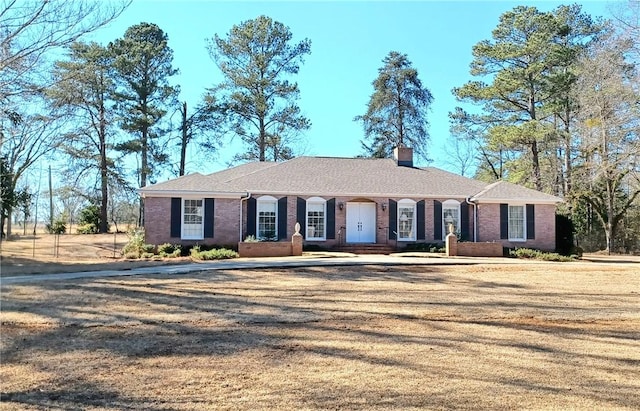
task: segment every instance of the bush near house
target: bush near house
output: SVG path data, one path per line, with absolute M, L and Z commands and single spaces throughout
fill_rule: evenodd
M 122 249 L 122 253 L 125 258 L 134 259 L 141 258 L 149 258 L 153 256 L 155 251 L 155 245 L 145 243 L 145 233 L 143 228 L 137 228 L 128 232 L 129 240 Z
M 181 257 L 182 253 L 181 246 L 178 244 L 165 243 L 157 246 L 157 252 L 160 257 L 167 258 L 174 258 Z
M 445 248 L 443 243 L 416 243 L 412 244 L 407 244 L 404 251 L 417 251 L 435 253 L 445 253 Z
M 146 259 L 158 257 L 159 258 L 176 258 L 184 256 L 188 256 L 196 260 L 215 260 L 235 258 L 239 256 L 237 252 L 232 249 L 224 247 L 208 246 L 195 245 L 183 247 L 178 244 L 165 243 L 157 246 L 145 243 L 145 232 L 143 228 L 137 228 L 128 232 L 129 240 L 122 249 L 122 253 L 125 258 L 132 259 L 144 258 Z
M 213 260 L 228 259 L 237 258 L 240 256 L 236 251 L 225 248 L 214 249 L 201 251 L 200 246 L 197 245 L 192 247 L 190 251 L 190 255 L 193 259 L 200 260 Z
M 564 256 L 557 253 L 553 253 L 545 252 L 538 250 L 527 248 L 519 248 L 510 250 L 509 256 L 517 258 L 528 259 L 533 259 L 545 261 L 564 262 L 574 261 L 577 259 L 573 256 Z

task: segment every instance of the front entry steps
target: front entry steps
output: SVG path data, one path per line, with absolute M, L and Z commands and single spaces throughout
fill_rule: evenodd
M 383 244 L 356 243 L 352 244 L 343 244 L 333 247 L 331 251 L 343 252 L 355 254 L 390 254 L 396 252 L 396 248 L 394 246 L 387 244 Z

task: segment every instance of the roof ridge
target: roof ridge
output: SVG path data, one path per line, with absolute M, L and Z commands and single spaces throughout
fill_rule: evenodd
M 274 167 L 288 162 L 292 160 L 287 160 L 281 163 L 268 161 L 259 162 L 261 161 L 253 162 L 252 163 L 261 163 L 269 164 L 268 166 L 262 167 L 252 171 L 244 174 L 240 176 L 237 176 L 233 178 L 225 180 L 223 180 L 223 182 L 229 184 L 234 180 L 236 180 L 240 178 L 244 178 L 251 175 Z M 242 165 L 250 164 L 252 164 L 250 163 L 246 163 Z
M 505 181 L 501 179 L 499 180 L 498 180 L 485 186 L 482 190 L 471 196 L 470 197 L 470 198 L 477 197 L 483 194 L 484 194 L 492 189 L 497 185 L 502 182 L 504 182 Z

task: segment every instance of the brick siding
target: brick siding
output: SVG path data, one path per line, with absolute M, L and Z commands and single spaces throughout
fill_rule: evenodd
M 516 241 L 500 240 L 500 204 L 478 204 L 478 219 L 479 225 L 478 242 L 491 241 L 501 242 L 504 247 L 516 248 L 534 248 L 549 251 L 555 251 L 555 205 L 549 205 L 535 204 L 535 239 L 523 241 Z
M 236 249 L 239 238 L 239 214 L 238 214 L 240 199 L 222 199 L 216 198 L 214 201 L 214 237 L 197 240 L 183 240 L 178 237 L 171 237 L 171 198 L 167 197 L 147 197 L 144 199 L 145 205 L 145 242 L 152 244 L 159 244 L 168 243 L 188 245 L 200 244 L 207 245 L 232 246 Z
M 161 244 L 165 242 L 187 244 L 235 245 L 240 240 L 239 213 L 240 199 L 215 199 L 214 212 L 214 237 L 200 240 L 184 240 L 170 237 L 170 220 L 171 198 L 147 197 L 145 201 L 145 218 L 146 242 L 153 244 Z M 500 242 L 506 247 L 529 247 L 550 250 L 555 250 L 555 205 L 537 205 L 535 209 L 535 239 L 522 242 L 510 242 L 506 240 L 500 240 L 500 215 L 499 204 L 479 204 L 478 209 L 478 242 L 495 241 Z M 329 248 L 346 242 L 346 203 L 354 201 L 373 201 L 376 205 L 376 243 L 402 247 L 413 242 L 389 240 L 388 235 L 390 230 L 396 231 L 396 227 L 389 227 L 389 197 L 374 197 L 365 199 L 353 197 L 335 197 L 336 206 L 335 215 L 335 239 L 323 241 L 305 241 L 306 244 L 315 244 Z M 417 241 L 428 243 L 440 241 L 434 239 L 434 199 L 425 199 L 425 240 Z M 287 239 L 282 241 L 290 241 L 297 218 L 297 196 L 287 196 Z M 469 230 L 470 240 L 473 240 L 474 208 L 471 204 L 468 208 L 470 226 Z M 247 207 L 246 201 L 242 201 L 243 210 L 242 237 L 246 234 Z M 302 235 L 305 230 L 305 221 L 300 221 Z M 438 201 L 444 202 L 450 198 L 439 198 Z M 416 198 L 409 198 L 417 202 L 424 199 Z M 404 198 L 392 197 L 395 202 Z M 343 210 L 338 207 L 340 203 L 344 204 Z M 386 210 L 382 209 L 382 203 L 386 204 Z M 460 203 L 465 199 L 455 198 Z M 321 196 L 326 200 L 333 197 Z M 299 196 L 306 200 L 309 196 Z M 277 199 L 282 196 L 271 195 Z

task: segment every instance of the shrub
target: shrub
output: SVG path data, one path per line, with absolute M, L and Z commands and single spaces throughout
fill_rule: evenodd
M 514 250 L 510 250 L 509 255 L 512 257 L 527 259 L 533 259 L 545 261 L 563 262 L 574 261 L 576 258 L 561 255 L 557 253 L 553 253 L 543 252 L 539 250 L 526 248 L 518 248 Z
M 214 249 L 206 251 L 200 251 L 200 247 L 194 246 L 191 250 L 191 257 L 197 260 L 211 260 L 230 259 L 239 257 L 238 252 L 224 248 L 218 249 Z
M 155 246 L 151 244 L 145 244 L 145 233 L 143 228 L 137 228 L 128 232 L 129 240 L 125 245 L 122 250 L 123 255 L 128 256 L 127 258 L 138 258 L 143 257 L 143 255 L 149 254 L 153 255 L 155 250 Z
M 54 220 L 50 225 L 49 222 L 46 226 L 47 232 L 51 234 L 64 234 L 66 231 L 66 225 L 63 220 Z
M 87 206 L 80 211 L 79 221 L 78 219 L 79 226 L 77 232 L 81 234 L 94 234 L 99 232 L 100 222 L 101 222 L 100 215 L 100 208 L 96 205 L 92 204 Z M 107 224 L 107 230 L 110 228 Z
M 413 243 L 411 244 L 407 244 L 404 251 L 420 251 L 434 253 L 445 253 L 445 248 L 442 243 Z
M 180 245 L 176 245 L 168 243 L 164 243 L 157 247 L 159 257 L 172 258 L 180 257 L 182 252 Z
M 562 255 L 568 256 L 574 253 L 574 228 L 572 220 L 567 216 L 558 214 L 556 217 L 556 252 Z
M 510 255 L 517 258 L 532 259 L 536 259 L 540 257 L 541 253 L 539 250 L 532 249 L 526 248 L 518 248 L 510 251 Z
M 197 259 L 198 259 L 197 257 L 200 253 L 201 252 L 201 248 L 200 245 L 196 245 L 198 244 L 194 245 L 190 248 L 190 252 L 189 253 L 192 258 Z
M 85 224 L 77 226 L 77 233 L 80 234 L 94 234 L 98 233 L 98 227 L 95 225 L 91 223 L 87 224 Z
M 320 252 L 327 251 L 327 248 L 317 244 L 303 244 L 303 251 L 312 252 Z

